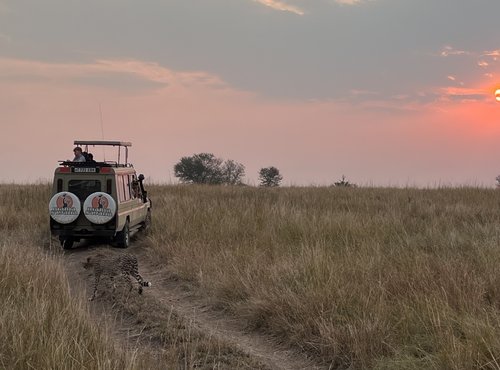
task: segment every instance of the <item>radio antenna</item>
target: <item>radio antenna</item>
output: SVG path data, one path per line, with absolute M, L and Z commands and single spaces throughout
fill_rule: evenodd
M 100 117 L 101 128 L 102 140 L 104 140 L 104 128 L 103 119 L 101 103 L 99 103 L 99 107 Z M 104 146 L 102 146 L 102 147 L 104 162 L 106 162 L 105 151 Z

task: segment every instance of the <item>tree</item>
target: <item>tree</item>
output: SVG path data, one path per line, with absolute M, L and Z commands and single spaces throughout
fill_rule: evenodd
M 239 163 L 232 160 L 226 160 L 223 164 L 222 169 L 223 179 L 223 183 L 229 185 L 238 185 L 242 184 L 242 179 L 245 174 L 245 166 Z
M 201 153 L 188 157 L 182 157 L 180 161 L 174 166 L 174 175 L 179 178 L 181 182 L 185 183 L 208 184 L 216 185 L 217 184 L 226 184 L 233 185 L 240 184 L 245 174 L 245 167 L 241 164 L 232 160 L 223 161 L 225 160 L 216 157 L 211 153 Z
M 267 187 L 278 187 L 280 184 L 283 178 L 279 171 L 276 167 L 270 166 L 272 167 L 262 168 L 260 169 L 259 174 L 260 186 Z
M 210 184 L 220 184 L 222 180 L 222 174 L 220 168 L 222 161 L 221 159 L 217 158 L 211 153 L 201 153 L 188 157 L 182 157 L 180 161 L 174 166 L 174 170 L 175 176 L 179 178 L 181 182 L 187 183 Z

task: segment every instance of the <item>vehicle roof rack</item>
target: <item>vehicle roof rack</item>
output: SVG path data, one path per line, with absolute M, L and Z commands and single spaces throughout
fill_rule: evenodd
M 88 151 L 88 146 L 109 146 L 118 147 L 118 160 L 116 163 L 117 168 L 122 166 L 127 167 L 132 165 L 128 161 L 128 149 L 132 146 L 131 142 L 116 141 L 102 140 L 75 140 L 73 145 L 80 146 L 86 146 L 85 151 L 89 152 Z M 125 147 L 125 162 L 123 165 L 121 162 L 121 147 Z
M 93 140 L 89 141 L 79 140 L 74 140 L 74 145 L 81 145 L 102 146 L 118 146 L 131 147 L 133 143 L 129 142 L 115 141 Z
M 78 167 L 96 167 L 94 166 L 103 167 L 126 167 L 129 165 L 125 164 L 119 164 L 116 162 L 109 161 L 105 162 L 76 162 L 69 160 L 67 161 L 59 161 L 59 164 L 63 166 Z

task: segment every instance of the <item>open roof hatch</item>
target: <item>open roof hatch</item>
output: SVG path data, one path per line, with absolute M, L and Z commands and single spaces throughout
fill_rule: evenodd
M 125 167 L 130 165 L 128 162 L 128 148 L 132 146 L 131 142 L 116 141 L 98 140 L 75 140 L 74 143 L 75 146 L 85 146 L 84 151 L 88 152 L 88 146 L 109 146 L 118 147 L 118 160 L 116 163 L 117 167 L 125 166 Z M 125 163 L 121 164 L 120 162 L 121 158 L 121 150 L 122 146 L 125 150 Z

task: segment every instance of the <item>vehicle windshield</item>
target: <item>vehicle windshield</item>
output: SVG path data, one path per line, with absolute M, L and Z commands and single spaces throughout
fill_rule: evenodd
M 101 182 L 98 180 L 70 180 L 68 186 L 68 191 L 76 195 L 79 199 L 83 201 L 91 194 L 95 192 L 101 191 Z

